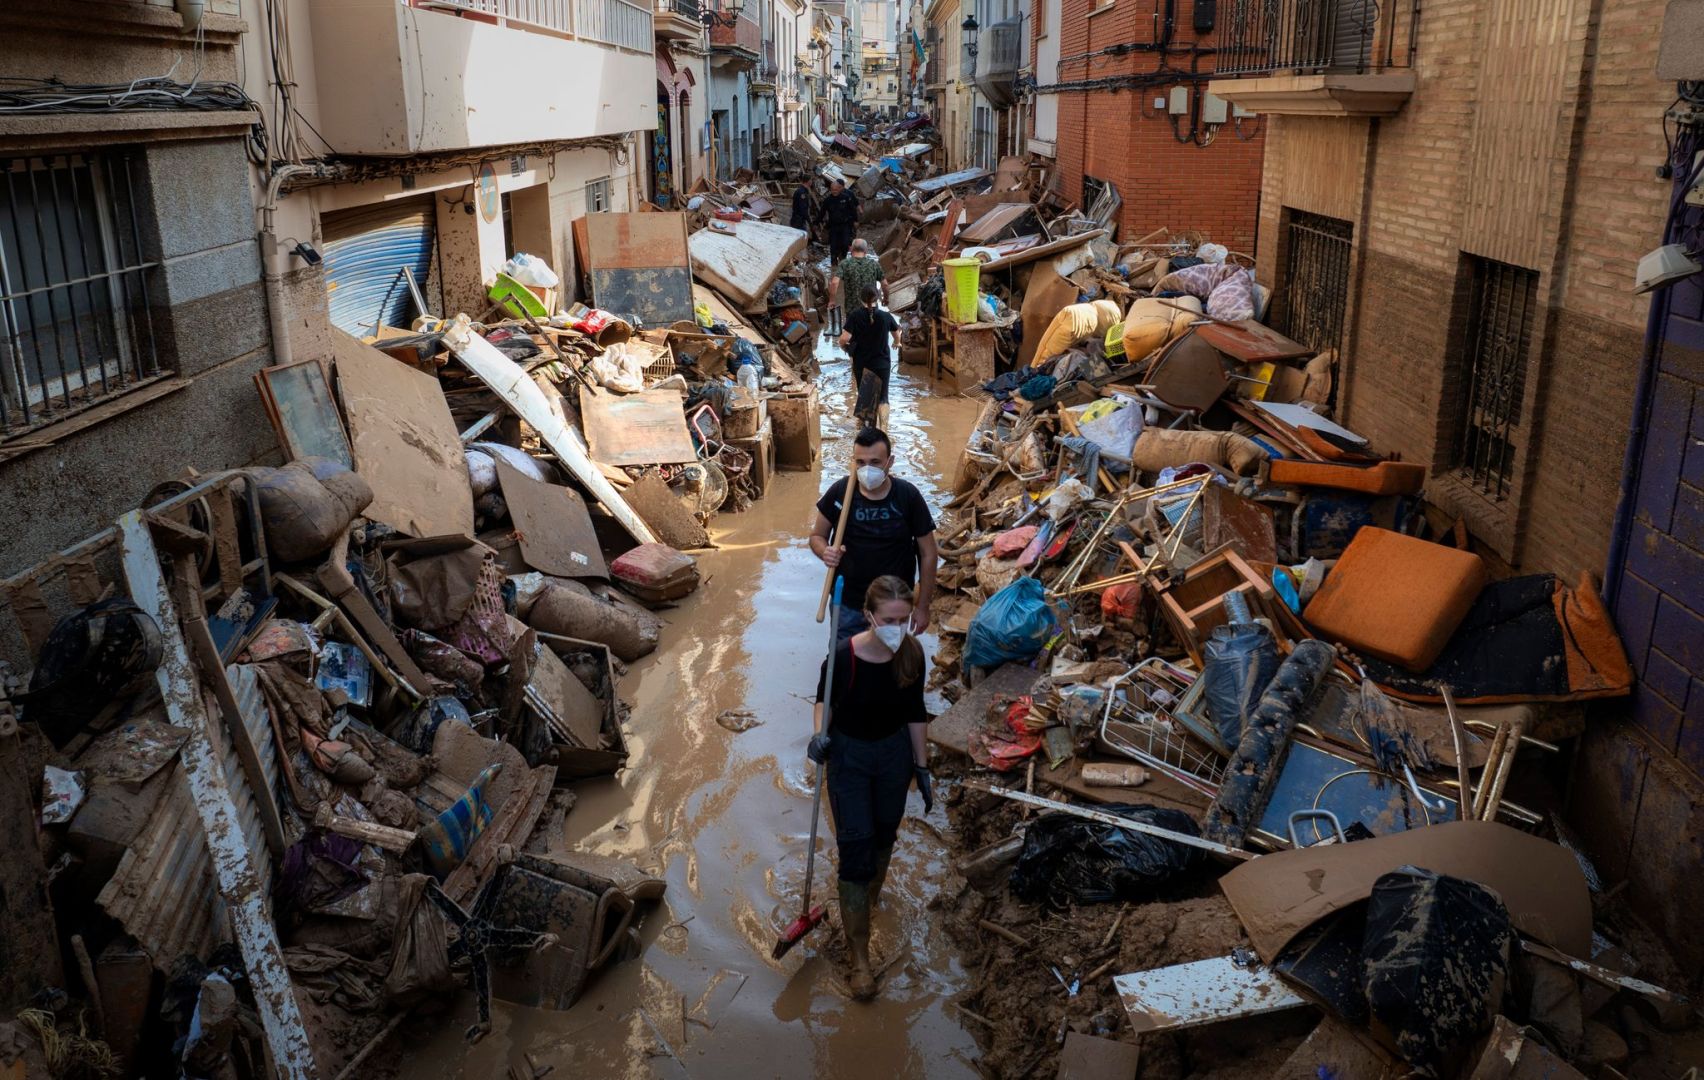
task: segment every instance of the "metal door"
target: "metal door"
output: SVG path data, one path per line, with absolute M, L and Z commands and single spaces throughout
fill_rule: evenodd
M 435 241 L 435 208 L 430 195 L 322 214 L 323 264 L 331 323 L 357 337 L 374 335 L 377 325 L 408 327 L 417 313 L 402 271 L 406 267 L 424 292 L 430 274 Z

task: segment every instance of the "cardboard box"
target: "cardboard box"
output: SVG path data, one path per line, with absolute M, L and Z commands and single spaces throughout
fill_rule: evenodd
M 766 400 L 760 397 L 753 399 L 749 398 L 744 402 L 731 406 L 722 418 L 723 432 L 725 438 L 731 441 L 750 438 L 756 436 L 767 420 L 768 416 Z
M 821 441 L 821 415 L 818 391 L 813 386 L 807 393 L 776 396 L 768 399 L 769 418 L 773 429 L 776 466 L 781 469 L 807 471 L 815 466 L 820 455 Z
M 728 440 L 736 447 L 752 455 L 754 460 L 751 476 L 760 498 L 767 494 L 776 468 L 776 446 L 771 422 L 766 419 L 757 434 L 748 438 Z
M 620 707 L 616 692 L 617 680 L 609 648 L 600 643 L 540 632 L 537 638 L 566 664 L 582 653 L 591 655 L 603 674 L 606 691 L 596 695 L 601 709 L 600 726 L 604 741 L 611 744 L 609 749 L 579 747 L 556 741 L 552 747 L 554 760 L 544 763 L 556 765 L 556 783 L 614 773 L 623 768 L 629 756 L 620 722 Z

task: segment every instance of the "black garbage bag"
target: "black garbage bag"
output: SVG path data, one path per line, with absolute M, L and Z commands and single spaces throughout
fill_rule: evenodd
M 26 694 L 21 696 L 22 719 L 37 724 L 55 748 L 62 748 L 88 727 L 100 732 L 129 699 L 142 690 L 163 659 L 163 643 L 157 623 L 127 597 L 111 597 L 67 615 L 56 623 L 43 645 Z
M 1367 903 L 1366 927 L 1361 949 L 1369 1014 L 1388 1029 L 1402 1058 L 1426 1076 L 1446 1076 L 1458 1052 L 1490 1027 L 1501 1006 L 1515 934 L 1501 898 L 1481 884 L 1408 866 L 1379 877 Z
M 1215 626 L 1203 650 L 1203 698 L 1209 718 L 1229 749 L 1238 746 L 1246 720 L 1253 712 L 1280 665 L 1280 656 L 1271 631 L 1263 624 L 1250 622 Z
M 1011 889 L 1020 899 L 1062 909 L 1072 902 L 1082 904 L 1149 899 L 1157 888 L 1176 879 L 1202 861 L 1202 849 L 1061 813 L 1047 813 L 1029 826 L 1021 853 L 1010 877 Z M 1192 818 L 1181 810 L 1134 804 L 1101 805 L 1097 810 L 1196 837 L 1200 831 Z

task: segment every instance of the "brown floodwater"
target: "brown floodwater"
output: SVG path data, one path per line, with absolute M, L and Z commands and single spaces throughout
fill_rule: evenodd
M 568 846 L 627 858 L 667 879 L 667 895 L 643 913 L 643 955 L 598 973 L 572 1010 L 553 1012 L 494 1003 L 494 1029 L 478 1046 L 466 1047 L 458 1034 L 471 1018 L 472 999 L 430 1039 L 406 1047 L 402 1075 L 411 1078 L 501 1077 L 511 1065 L 526 1076 L 525 1055 L 558 1077 L 871 1077 L 885 1079 L 974 1077 L 975 1042 L 944 1002 L 967 981 L 956 954 L 924 907 L 945 874 L 944 809 L 925 819 L 914 791 L 871 940 L 874 964 L 888 967 L 876 1002 L 853 1002 L 829 953 L 838 924 L 830 917 L 779 963 L 769 957 L 778 934 L 798 913 L 810 819 L 812 770 L 804 755 L 811 698 L 828 638 L 814 617 L 824 571 L 806 544 L 820 491 L 846 472 L 853 433 L 848 362 L 838 348 L 822 347 L 823 461 L 819 471 L 778 473 L 768 495 L 743 513 L 718 515 L 712 527 L 718 550 L 700 556 L 701 588 L 672 611 L 658 651 L 633 666 L 621 689 L 631 706 L 629 767 L 617 777 L 580 783 L 564 837 Z M 897 474 L 917 484 L 938 514 L 978 405 L 946 384 L 932 386 L 923 368 L 896 366 L 889 404 Z M 813 897 L 821 903 L 834 895 L 833 843 L 825 806 Z M 750 710 L 758 725 L 737 733 L 716 722 L 723 710 Z

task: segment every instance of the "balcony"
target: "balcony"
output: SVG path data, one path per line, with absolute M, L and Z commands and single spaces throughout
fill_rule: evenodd
M 666 41 L 697 42 L 703 38 L 703 8 L 698 0 L 655 0 L 653 27 L 656 37 Z
M 1023 63 L 1024 41 L 1021 31 L 1022 20 L 1014 18 L 993 24 L 983 33 L 975 62 L 975 85 L 995 108 L 1005 108 L 1017 102 L 1016 76 Z
M 346 155 L 397 156 L 613 135 L 655 127 L 655 105 L 630 90 L 655 79 L 650 9 L 622 0 L 448 0 L 406 5 L 395 0 L 308 0 L 320 100 L 340 102 L 340 108 L 322 110 L 319 127 L 328 143 Z
M 756 21 L 742 13 L 734 21 L 732 27 L 719 22 L 710 27 L 710 42 L 712 52 L 733 55 L 756 64 L 761 54 L 761 31 Z
M 1212 79 L 1208 91 L 1252 111 L 1296 115 L 1385 116 L 1398 112 L 1416 86 L 1413 65 L 1418 7 L 1380 6 L 1370 0 L 1278 0 L 1274 3 L 1235 5 L 1216 54 L 1216 75 L 1238 77 Z

